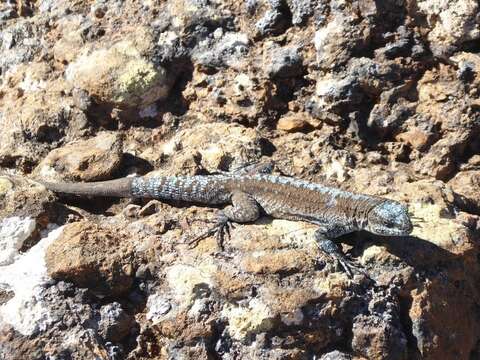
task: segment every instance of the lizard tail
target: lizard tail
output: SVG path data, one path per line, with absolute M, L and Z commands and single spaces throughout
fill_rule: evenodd
M 80 195 L 95 196 L 122 197 L 132 197 L 131 186 L 133 178 L 123 178 L 114 180 L 86 183 L 67 183 L 63 182 L 59 183 L 54 183 L 36 180 L 48 189 L 54 192 L 59 193 Z

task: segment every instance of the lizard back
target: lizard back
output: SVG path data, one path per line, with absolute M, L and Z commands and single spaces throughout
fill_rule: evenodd
M 260 174 L 256 175 L 233 176 L 226 180 L 225 188 L 231 192 L 240 191 L 250 194 L 256 200 L 266 213 L 274 217 L 296 220 L 302 220 L 317 223 L 330 222 L 334 219 L 342 223 L 351 223 L 352 226 L 361 227 L 361 222 L 366 221 L 366 216 L 372 208 L 385 200 L 378 197 L 354 193 L 302 180 L 280 176 Z

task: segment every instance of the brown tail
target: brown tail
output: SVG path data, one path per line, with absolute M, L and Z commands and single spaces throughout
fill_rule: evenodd
M 53 183 L 41 181 L 37 181 L 53 192 L 60 193 L 93 196 L 123 197 L 132 197 L 131 189 L 131 185 L 133 178 L 122 178 L 113 180 L 87 183 Z

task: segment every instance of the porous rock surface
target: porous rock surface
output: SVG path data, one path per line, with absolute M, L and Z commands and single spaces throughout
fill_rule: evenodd
M 3 2 L 0 7 L 0 359 L 456 359 L 480 359 L 480 268 L 479 264 L 480 212 L 480 71 L 478 2 L 471 0 L 375 0 L 121 1 L 28 0 Z M 320 254 L 312 236 L 315 225 L 263 217 L 253 224 L 237 225 L 221 252 L 214 238 L 207 238 L 191 249 L 186 240 L 206 230 L 219 209 L 147 200 L 88 198 L 52 194 L 34 180 L 96 181 L 137 174 L 188 175 L 232 171 L 252 162 L 274 160 L 276 173 L 403 201 L 410 209 L 415 227 L 410 237 L 384 238 L 366 233 L 350 234 L 341 239 L 343 251 L 363 270 L 350 279 L 334 262 Z

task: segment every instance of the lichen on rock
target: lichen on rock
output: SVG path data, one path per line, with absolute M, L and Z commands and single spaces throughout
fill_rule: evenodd
M 66 70 L 66 78 L 74 86 L 85 90 L 100 102 L 120 107 L 139 107 L 146 106 L 156 101 L 165 99 L 168 95 L 172 82 L 172 77 L 163 66 L 155 64 L 146 56 L 153 40 L 149 32 L 141 28 L 127 38 L 119 41 L 110 46 L 94 49 L 87 49 L 70 64 Z

